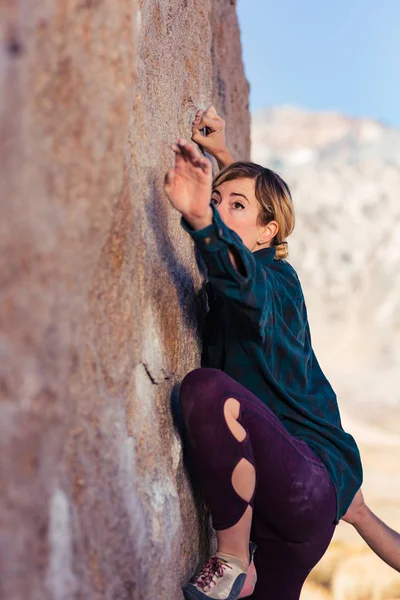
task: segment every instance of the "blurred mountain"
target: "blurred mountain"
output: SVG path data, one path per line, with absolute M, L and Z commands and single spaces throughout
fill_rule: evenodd
M 382 403 L 400 404 L 400 131 L 376 121 L 351 118 L 334 112 L 315 113 L 288 106 L 255 112 L 252 119 L 252 159 L 279 172 L 290 186 L 296 211 L 296 228 L 289 240 L 290 261 L 298 271 L 307 302 L 314 345 L 325 372 L 333 376 L 343 396 L 364 404 L 368 399 L 376 409 Z

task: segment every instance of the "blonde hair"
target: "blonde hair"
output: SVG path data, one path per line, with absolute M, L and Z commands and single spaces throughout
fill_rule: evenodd
M 285 181 L 274 171 L 251 162 L 235 162 L 225 168 L 214 178 L 213 185 L 213 190 L 224 182 L 242 178 L 247 178 L 255 180 L 255 195 L 260 205 L 260 210 L 258 218 L 258 224 L 262 226 L 267 224 L 274 219 L 278 224 L 278 232 L 271 241 L 271 246 L 275 246 L 275 259 L 286 259 L 289 253 L 286 239 L 293 231 L 295 224 L 295 218 L 293 204 L 289 188 Z

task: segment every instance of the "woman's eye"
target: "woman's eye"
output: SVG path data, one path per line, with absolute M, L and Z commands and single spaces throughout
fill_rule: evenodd
M 240 210 L 245 208 L 243 204 L 239 202 L 235 201 L 237 202 L 233 202 L 231 206 L 235 209 Z M 219 203 L 219 199 L 214 197 L 212 197 L 210 201 L 212 203 L 216 205 L 220 204 Z

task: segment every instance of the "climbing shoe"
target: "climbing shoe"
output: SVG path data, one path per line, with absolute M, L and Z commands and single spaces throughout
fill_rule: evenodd
M 257 578 L 256 570 L 254 564 L 254 553 L 257 547 L 254 542 L 250 542 L 250 563 L 247 569 L 243 571 L 243 565 L 241 560 L 234 556 L 218 552 L 215 555 L 211 556 L 206 564 L 190 583 L 183 588 L 183 593 L 186 600 L 237 600 L 249 596 L 253 593 Z

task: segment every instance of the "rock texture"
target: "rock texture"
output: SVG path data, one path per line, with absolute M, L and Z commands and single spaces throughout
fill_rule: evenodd
M 214 102 L 228 122 L 228 141 L 235 154 L 245 159 L 249 151 L 248 87 L 243 72 L 234 3 L 227 0 L 149 0 L 109 2 L 95 0 L 1 4 L 0 105 L 0 307 L 0 353 L 1 561 L 0 600 L 36 600 L 180 598 L 180 588 L 208 549 L 208 519 L 183 467 L 179 423 L 173 417 L 178 385 L 184 374 L 199 364 L 198 326 L 202 305 L 195 298 L 201 283 L 190 241 L 179 227 L 179 215 L 170 208 L 162 190 L 164 173 L 173 162 L 168 144 L 178 136 L 188 136 L 195 109 Z

